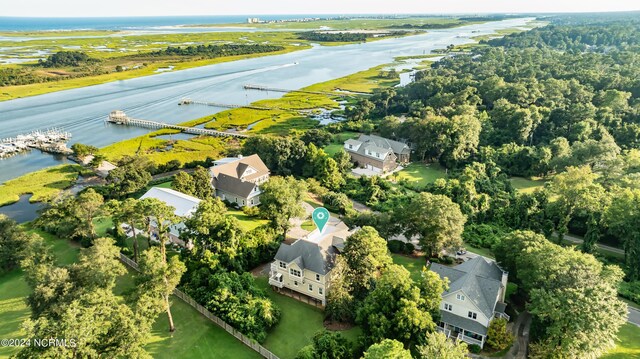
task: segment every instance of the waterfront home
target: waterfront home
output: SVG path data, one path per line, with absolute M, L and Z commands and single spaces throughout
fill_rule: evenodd
M 140 199 L 150 198 L 154 198 L 163 202 L 167 205 L 174 208 L 174 214 L 179 217 L 185 219 L 190 218 L 195 212 L 201 200 L 195 197 L 167 188 L 153 187 L 143 195 Z M 191 243 L 186 243 L 180 239 L 180 232 L 183 231 L 185 227 L 183 222 L 170 226 L 168 236 L 170 241 L 184 247 L 190 247 Z M 151 229 L 157 240 L 157 225 L 152 219 L 151 224 Z
M 395 170 L 399 164 L 404 164 L 409 162 L 410 154 L 411 150 L 407 144 L 400 142 L 373 135 L 366 135 L 362 134 L 358 139 L 348 139 L 344 144 L 344 149 L 351 157 L 352 161 L 356 166 L 380 173 L 386 173 Z
M 258 205 L 261 192 L 260 185 L 268 180 L 270 174 L 269 170 L 257 154 L 245 157 L 241 156 L 221 159 L 214 162 L 214 166 L 210 168 L 212 180 L 211 184 L 217 197 L 240 207 L 246 206 L 250 207 Z
M 505 313 L 506 305 L 504 301 L 508 277 L 508 273 L 502 270 L 494 261 L 478 256 L 454 267 L 449 267 L 436 263 L 432 264 L 430 269 L 435 272 L 441 277 L 449 279 L 449 289 L 443 293 L 440 308 L 441 320 L 437 329 L 450 337 L 483 347 L 487 336 L 487 330 L 492 319 L 497 318 L 504 318 L 509 320 L 509 316 Z
M 331 274 L 335 261 L 335 257 L 343 250 L 345 241 L 355 230 L 350 231 L 346 224 L 335 218 L 331 218 L 321 233 L 317 229 L 298 239 L 288 239 L 287 242 L 281 244 L 270 267 L 269 284 L 277 291 L 303 301 L 322 306 L 326 306 L 326 296 L 329 289 Z

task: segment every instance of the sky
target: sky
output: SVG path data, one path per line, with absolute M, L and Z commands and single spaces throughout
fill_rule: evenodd
M 4 0 L 0 0 L 0 16 L 68 17 L 105 16 L 167 16 L 190 15 L 250 15 L 273 14 L 397 14 L 462 13 L 531 12 L 590 12 L 640 10 L 640 0 L 437 0 L 306 0 L 178 0 Z

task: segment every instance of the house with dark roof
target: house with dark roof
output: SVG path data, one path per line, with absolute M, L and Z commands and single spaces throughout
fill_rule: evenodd
M 348 139 L 344 144 L 344 149 L 351 156 L 351 160 L 359 167 L 368 169 L 376 172 L 385 173 L 392 171 L 400 164 L 408 163 L 411 150 L 407 144 L 397 141 L 387 139 L 379 136 L 362 134 L 358 139 Z
M 295 298 L 303 298 L 308 302 L 314 302 L 322 306 L 326 306 L 326 295 L 329 288 L 332 270 L 334 266 L 336 256 L 343 250 L 345 241 L 355 230 L 350 231 L 346 224 L 332 217 L 321 233 L 317 228 L 305 236 L 297 239 L 291 243 L 282 243 L 275 256 L 270 268 L 269 284 L 277 291 L 290 295 Z
M 257 154 L 245 157 L 241 156 L 233 158 L 225 158 L 214 162 L 214 166 L 210 168 L 210 171 L 212 180 L 211 184 L 215 192 L 215 195 L 221 199 L 236 204 L 240 207 L 248 206 L 250 207 L 260 204 L 259 197 L 261 193 L 259 186 L 269 179 L 269 170 Z
M 495 318 L 504 318 L 509 320 L 509 316 L 505 313 L 506 305 L 504 301 L 508 277 L 508 273 L 502 270 L 496 263 L 481 256 L 476 257 L 454 267 L 448 267 L 437 263 L 432 264 L 430 269 L 436 273 L 442 278 L 447 278 L 449 282 L 449 289 L 443 293 L 440 309 L 441 317 L 438 330 L 451 337 L 482 347 L 486 341 L 488 327 L 491 320 Z

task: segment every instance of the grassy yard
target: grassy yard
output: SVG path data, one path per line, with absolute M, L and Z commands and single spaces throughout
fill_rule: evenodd
M 324 147 L 324 151 L 330 156 L 332 156 L 343 148 L 344 142 L 349 139 L 354 139 L 359 137 L 360 133 L 350 132 L 342 132 L 334 135 L 332 142 L 328 145 Z
M 265 290 L 267 294 L 282 310 L 282 316 L 278 325 L 269 332 L 267 339 L 263 345 L 281 358 L 284 359 L 293 359 L 301 348 L 309 344 L 314 334 L 324 328 L 323 325 L 324 314 L 322 310 L 289 297 L 277 293 L 272 290 L 268 283 L 268 278 L 263 276 L 256 278 L 256 284 Z M 360 329 L 356 327 L 345 331 L 340 331 L 344 336 L 350 340 L 354 341 L 361 333 Z
M 411 274 L 411 278 L 415 281 L 421 280 L 422 276 L 422 270 L 425 265 L 426 267 L 426 259 L 423 257 L 418 258 L 410 257 L 394 253 L 392 255 L 393 263 L 405 267 Z
M 528 179 L 520 177 L 511 177 L 510 181 L 512 185 L 518 192 L 525 193 L 533 193 L 535 190 L 543 188 L 546 181 L 541 179 Z
M 244 214 L 242 210 L 228 209 L 227 214 L 236 218 L 239 222 L 241 228 L 245 231 L 250 231 L 258 227 L 268 223 L 268 220 L 262 219 L 255 217 L 250 217 Z
M 261 356 L 237 340 L 221 328 L 211 322 L 181 300 L 174 297 L 172 301 L 172 312 L 177 330 L 172 335 L 168 331 L 168 322 L 165 314 L 161 314 L 154 324 L 149 344 L 145 347 L 154 358 L 210 358 L 214 357 L 225 358 L 260 358 Z M 24 280 L 21 271 L 17 270 L 0 277 L 0 334 L 1 338 L 21 338 L 25 336 L 20 327 L 22 322 L 29 317 L 29 309 L 26 305 L 25 298 L 29 293 L 30 289 Z M 71 264 L 77 260 L 79 248 L 71 243 L 44 232 L 33 230 L 33 232 L 40 234 L 52 248 L 59 264 Z M 131 287 L 133 282 L 133 275 L 129 274 L 119 279 L 117 288 L 119 292 Z M 16 348 L 0 347 L 0 358 L 8 358 L 17 352 Z
M 640 327 L 628 323 L 622 326 L 618 334 L 617 346 L 606 354 L 601 357 L 601 359 L 640 359 Z
M 54 198 L 64 189 L 70 187 L 76 180 L 82 168 L 80 165 L 61 165 L 30 173 L 6 182 L 0 186 L 0 206 L 6 205 L 17 202 L 22 194 L 30 194 L 34 195 L 30 199 L 31 202 L 44 201 Z
M 397 173 L 396 177 L 397 181 L 406 180 L 411 185 L 422 187 L 432 183 L 437 179 L 446 177 L 446 172 L 440 165 L 436 163 L 429 164 L 417 163 L 418 162 L 410 164 L 405 168 Z

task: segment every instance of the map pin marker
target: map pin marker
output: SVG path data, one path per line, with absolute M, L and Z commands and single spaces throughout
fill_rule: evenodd
M 314 223 L 317 227 L 320 233 L 321 231 L 321 234 L 328 221 L 330 216 L 329 212 L 326 208 L 322 207 L 317 207 L 319 208 L 315 208 L 312 214 L 312 219 Z

